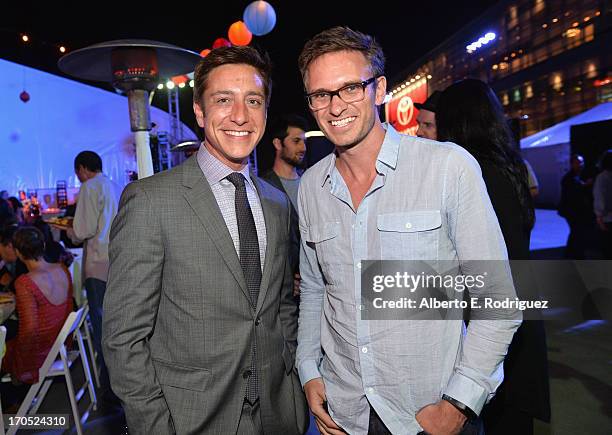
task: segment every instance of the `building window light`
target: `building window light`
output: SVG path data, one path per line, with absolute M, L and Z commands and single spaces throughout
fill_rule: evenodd
M 565 37 L 568 38 L 573 38 L 579 36 L 581 32 L 581 30 L 577 28 L 569 28 L 564 34 Z
M 533 12 L 536 13 L 540 12 L 541 11 L 545 8 L 545 1 L 543 0 L 535 0 L 535 2 Z
M 518 17 L 518 13 L 517 6 L 513 5 L 509 8 L 509 13 L 511 21 L 512 20 L 516 20 Z
M 562 79 L 561 74 L 554 74 L 552 80 L 552 86 L 555 91 L 560 91 L 563 87 L 563 83 Z
M 597 76 L 598 73 L 596 64 L 592 62 L 588 64 L 586 71 L 586 78 L 593 78 Z

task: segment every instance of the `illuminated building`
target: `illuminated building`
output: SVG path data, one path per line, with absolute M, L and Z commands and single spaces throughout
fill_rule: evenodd
M 419 103 L 423 95 L 415 95 L 415 83 L 421 84 L 418 93 L 428 95 L 435 90 L 442 90 L 452 83 L 467 77 L 478 78 L 488 82 L 495 90 L 508 116 L 520 120 L 521 138 L 530 135 L 606 101 L 612 101 L 612 75 L 609 70 L 612 60 L 612 17 L 609 0 L 516 0 L 502 1 L 485 12 L 403 71 L 391 84 L 387 107 L 387 119 L 396 125 L 399 117 L 407 118 L 406 112 L 412 109 L 407 97 Z M 409 133 L 414 133 L 414 123 L 411 128 L 402 128 Z

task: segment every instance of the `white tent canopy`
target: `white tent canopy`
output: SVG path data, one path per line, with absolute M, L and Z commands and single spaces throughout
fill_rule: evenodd
M 557 207 L 561 192 L 560 184 L 563 176 L 569 168 L 570 146 L 570 131 L 572 126 L 612 119 L 612 102 L 607 102 L 594 107 L 584 112 L 521 140 L 521 154 L 531 165 L 539 181 L 539 187 L 540 193 L 536 199 L 536 205 L 547 207 Z
M 560 144 L 565 144 L 570 142 L 570 129 L 572 125 L 576 125 L 612 119 L 612 102 L 599 104 L 599 105 L 537 133 L 522 139 L 520 145 L 522 149 L 536 147 L 550 146 Z
M 102 157 L 104 173 L 120 185 L 128 184 L 127 171 L 137 170 L 133 134 L 130 129 L 127 97 L 0 59 L 0 106 L 2 115 L 0 123 L 0 190 L 7 190 L 13 196 L 20 190 L 43 188 L 54 188 L 58 180 L 66 180 L 69 188 L 78 186 L 73 167 L 74 158 L 81 150 L 94 150 Z M 170 116 L 162 110 L 151 107 L 151 120 L 157 124 L 157 131 L 170 131 Z M 183 135 L 188 138 L 195 138 L 196 134 L 183 124 Z M 30 96 L 29 102 L 23 103 L 19 97 L 24 89 Z

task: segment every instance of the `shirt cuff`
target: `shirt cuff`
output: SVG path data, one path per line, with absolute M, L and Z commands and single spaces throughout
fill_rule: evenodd
M 302 385 L 302 387 L 309 381 L 313 379 L 322 377 L 318 368 L 318 363 L 314 360 L 306 360 L 301 362 L 298 368 L 299 377 Z
M 476 415 L 479 415 L 487 400 L 488 394 L 483 387 L 471 379 L 459 373 L 454 373 L 450 380 L 448 385 L 444 393 L 445 394 L 469 407 Z

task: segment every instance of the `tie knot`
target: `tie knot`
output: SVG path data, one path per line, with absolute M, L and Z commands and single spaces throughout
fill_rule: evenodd
M 226 177 L 235 187 L 236 189 L 240 188 L 244 188 L 245 184 L 245 178 L 242 173 L 237 172 L 233 172 Z

